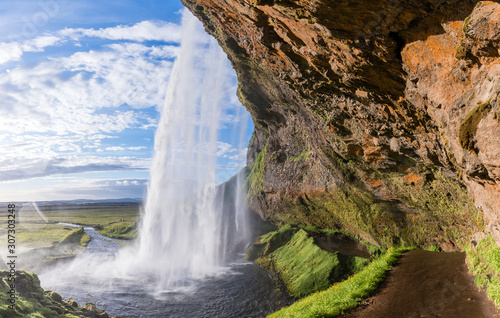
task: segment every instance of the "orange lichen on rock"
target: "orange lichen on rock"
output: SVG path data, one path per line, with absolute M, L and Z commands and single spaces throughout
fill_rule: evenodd
M 410 185 L 410 184 L 414 185 L 419 188 L 421 188 L 424 179 L 423 176 L 414 174 L 415 173 L 410 173 L 403 177 L 402 178 L 403 182 Z

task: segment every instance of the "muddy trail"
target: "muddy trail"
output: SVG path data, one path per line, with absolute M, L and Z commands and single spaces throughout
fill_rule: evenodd
M 491 301 L 487 299 L 486 293 L 480 290 L 475 286 L 473 278 L 468 272 L 465 262 L 465 253 L 442 253 L 416 250 L 405 253 L 375 295 L 365 300 L 362 305 L 341 317 L 348 318 L 432 318 L 436 317 L 445 318 L 485 318 L 500 317 L 500 313 Z

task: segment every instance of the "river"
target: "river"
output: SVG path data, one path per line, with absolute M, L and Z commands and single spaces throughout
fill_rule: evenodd
M 56 291 L 66 299 L 72 298 L 82 306 L 91 301 L 111 315 L 126 317 L 171 317 L 175 318 L 198 317 L 222 318 L 251 317 L 263 317 L 283 306 L 291 303 L 291 298 L 277 291 L 270 275 L 252 263 L 244 261 L 242 255 L 223 269 L 218 275 L 198 281 L 190 287 L 174 291 L 160 292 L 150 289 L 156 278 L 152 276 L 145 275 L 141 277 L 117 277 L 103 276 L 103 269 L 110 264 L 120 266 L 113 261 L 122 247 L 116 242 L 120 241 L 103 236 L 91 227 L 84 227 L 85 232 L 92 237 L 86 251 L 70 262 L 42 271 L 39 276 L 43 288 Z M 63 224 L 69 226 L 79 226 L 72 224 Z

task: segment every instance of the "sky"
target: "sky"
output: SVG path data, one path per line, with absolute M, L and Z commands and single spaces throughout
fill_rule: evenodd
M 144 198 L 149 178 L 149 170 L 154 152 L 154 136 L 173 67 L 183 35 L 181 22 L 183 6 L 177 0 L 130 0 L 100 1 L 48 0 L 12 1 L 0 0 L 0 202 L 94 199 Z M 238 150 L 231 131 L 222 129 L 217 148 L 219 182 L 226 180 L 238 170 L 237 158 L 245 157 L 246 148 Z M 236 79 L 233 74 L 232 92 L 228 102 L 235 107 L 242 107 L 236 97 Z M 246 127 L 244 142 L 248 142 L 253 128 L 250 121 Z M 226 118 L 234 118 L 229 111 Z

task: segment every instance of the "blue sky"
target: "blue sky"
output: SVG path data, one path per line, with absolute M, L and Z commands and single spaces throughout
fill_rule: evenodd
M 183 8 L 180 2 L 171 0 L 111 1 L 76 1 L 66 0 L 0 1 L 0 202 L 84 199 L 136 198 L 144 196 L 153 152 L 154 138 L 160 110 L 163 104 L 170 75 L 182 39 L 181 12 Z M 238 152 L 235 130 L 246 126 L 243 143 L 246 145 L 253 129 L 250 118 L 247 123 L 235 122 L 234 114 L 240 106 L 235 95 L 237 81 L 233 75 L 232 91 L 225 97 L 231 106 L 223 118 L 236 126 L 221 130 L 217 152 L 219 181 L 224 181 L 238 170 L 237 158 L 245 157 L 246 148 Z

